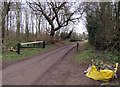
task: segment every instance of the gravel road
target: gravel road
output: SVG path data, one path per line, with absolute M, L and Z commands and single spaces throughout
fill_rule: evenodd
M 34 85 L 36 82 L 37 81 L 41 78 L 43 74 L 47 72 L 48 69 L 49 71 L 49 68 L 53 66 L 53 65 L 64 57 L 70 50 L 76 46 L 76 44 L 72 44 L 70 45 L 66 45 L 57 49 L 51 51 L 44 54 L 42 54 L 33 58 L 17 63 L 7 67 L 8 68 L 3 69 L 2 72 L 2 84 L 5 85 Z

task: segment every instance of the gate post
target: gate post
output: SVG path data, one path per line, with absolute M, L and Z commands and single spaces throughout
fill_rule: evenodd
M 79 48 L 79 43 L 77 41 L 77 53 Z
M 45 41 L 43 41 L 43 50 L 45 47 Z
M 20 54 L 20 52 L 21 44 L 19 42 L 17 45 L 17 53 Z

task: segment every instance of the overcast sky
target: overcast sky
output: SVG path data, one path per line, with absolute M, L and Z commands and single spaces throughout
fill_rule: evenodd
M 82 20 L 81 18 L 81 20 L 78 24 L 77 26 L 76 24 L 76 29 L 75 29 L 77 33 L 81 33 L 82 35 L 82 33 L 87 31 L 86 27 L 85 26 L 85 18 L 84 16 Z M 83 19 L 84 19 L 84 20 L 83 21 Z

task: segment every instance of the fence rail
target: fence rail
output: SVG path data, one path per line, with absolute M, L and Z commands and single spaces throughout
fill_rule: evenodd
M 32 44 L 39 43 L 43 43 L 45 41 L 37 41 L 36 42 L 32 42 L 22 43 L 19 44 L 23 45 Z
M 20 49 L 23 48 L 43 48 L 44 50 L 45 46 L 45 41 L 35 41 L 37 42 L 32 42 L 22 43 L 18 43 L 17 46 L 17 53 L 20 54 Z

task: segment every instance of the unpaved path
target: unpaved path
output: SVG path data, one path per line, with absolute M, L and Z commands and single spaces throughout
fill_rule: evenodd
M 65 56 L 62 60 L 58 62 L 52 67 L 40 78 L 35 82 L 35 85 L 96 85 L 100 84 L 100 82 L 92 80 L 86 77 L 84 73 L 83 74 L 84 70 L 86 70 L 88 68 L 89 62 L 85 61 L 80 62 L 80 61 L 78 62 L 74 60 L 75 55 L 80 53 L 80 52 L 84 50 L 82 46 L 80 46 L 79 52 L 76 51 L 76 47 L 69 52 L 68 55 Z
M 51 51 L 59 48 L 65 46 L 63 45 L 68 45 L 66 44 L 61 42 L 57 42 L 59 43 L 56 43 L 49 49 L 44 52 L 40 53 L 36 55 L 30 56 L 32 57 L 28 57 L 18 60 L 6 61 L 2 61 L 2 65 L 1 63 L 2 66 L 0 66 L 0 69 L 4 69 L 9 66 L 13 64 L 27 60 L 35 57 L 42 54 L 42 55 L 47 53 Z M 69 44 L 71 44 L 70 42 Z
M 36 83 L 47 70 L 59 60 L 65 56 L 65 54 L 67 54 L 70 50 L 76 46 L 76 44 L 70 44 L 72 45 L 67 45 L 59 48 L 50 52 L 48 52 L 44 54 L 40 55 L 30 59 L 17 63 L 7 67 L 8 68 L 3 69 L 2 72 L 2 81 L 3 85 L 32 85 Z
M 101 85 L 105 82 L 98 81 L 95 81 L 86 77 L 84 73 L 83 73 L 88 67 L 91 62 L 89 60 L 87 61 L 75 61 L 75 55 L 79 54 L 83 51 L 85 50 L 83 44 L 82 46 L 82 42 L 79 47 L 79 51 L 77 53 L 76 48 L 76 47 L 73 49 L 66 55 L 65 56 L 62 60 L 58 61 L 53 67 L 49 68 L 49 70 L 45 73 L 44 74 L 44 75 L 35 82 L 35 85 Z M 105 84 L 114 85 L 118 83 L 120 83 L 119 79 L 114 79 L 108 83 L 107 81 Z

